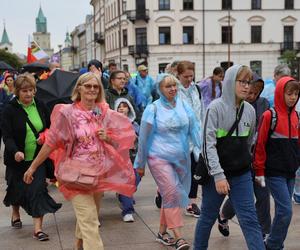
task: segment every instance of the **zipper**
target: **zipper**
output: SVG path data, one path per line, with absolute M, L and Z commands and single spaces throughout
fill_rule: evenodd
M 291 125 L 290 114 L 291 114 L 289 111 L 288 116 L 288 121 L 289 135 L 289 139 L 291 139 Z
M 237 121 L 239 116 L 239 112 L 240 108 L 237 108 L 236 113 L 236 121 Z M 238 134 L 238 130 L 239 124 L 237 124 L 236 131 L 236 136 L 238 136 L 239 132 Z

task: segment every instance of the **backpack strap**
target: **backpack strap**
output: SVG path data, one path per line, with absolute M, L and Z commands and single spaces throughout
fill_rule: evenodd
M 201 90 L 199 85 L 197 84 L 195 84 L 196 88 L 198 92 L 200 101 L 201 101 L 201 97 L 202 99 L 201 94 Z
M 271 114 L 270 127 L 268 137 L 270 138 L 273 133 L 275 130 L 277 123 L 277 119 L 278 119 L 276 110 L 274 110 L 276 109 L 272 107 L 268 110 L 272 113 Z

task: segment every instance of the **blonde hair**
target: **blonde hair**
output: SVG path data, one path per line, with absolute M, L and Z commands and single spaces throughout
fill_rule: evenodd
M 76 101 L 80 101 L 81 99 L 79 88 L 85 83 L 91 80 L 95 79 L 99 85 L 100 86 L 98 94 L 96 100 L 96 102 L 101 102 L 105 100 L 104 91 L 104 90 L 100 77 L 91 72 L 87 72 L 87 73 L 82 74 L 78 79 L 74 88 L 71 96 L 71 100 L 74 102 Z
M 36 83 L 35 79 L 33 75 L 27 72 L 26 73 L 20 74 L 17 78 L 15 82 L 15 86 L 14 93 L 17 97 L 19 97 L 19 93 L 21 89 L 26 88 L 30 88 L 30 87 L 34 88 L 34 92 L 36 92 Z
M 251 70 L 248 66 L 242 65 L 244 66 L 241 66 L 237 73 L 236 78 L 236 80 L 242 78 L 244 78 L 249 77 L 250 81 L 253 79 L 253 74 Z

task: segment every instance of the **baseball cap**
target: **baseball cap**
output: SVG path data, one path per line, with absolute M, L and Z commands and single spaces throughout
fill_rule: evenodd
M 137 70 L 140 71 L 148 70 L 148 69 L 145 65 L 141 65 L 139 66 L 138 66 Z

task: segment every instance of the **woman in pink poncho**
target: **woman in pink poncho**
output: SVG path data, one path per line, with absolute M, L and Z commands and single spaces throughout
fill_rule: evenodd
M 135 133 L 129 120 L 121 114 L 109 109 L 104 97 L 104 91 L 100 79 L 92 73 L 85 73 L 79 77 L 72 95 L 73 104 L 65 105 L 60 104 L 55 106 L 51 116 L 52 123 L 47 135 L 45 143 L 40 152 L 24 175 L 24 181 L 29 184 L 34 177 L 34 173 L 50 153 L 55 154 L 56 175 L 62 161 L 63 162 L 67 157 L 81 162 L 94 165 L 100 169 L 99 180 L 97 187 L 91 191 L 83 191 L 75 188 L 71 188 L 62 184 L 58 186 L 65 198 L 71 201 L 74 208 L 77 220 L 75 235 L 77 239 L 75 249 L 96 250 L 103 249 L 103 245 L 98 228 L 99 224 L 98 217 L 100 202 L 103 192 L 112 190 L 125 195 L 130 196 L 135 192 L 135 177 L 129 157 L 129 150 L 133 145 L 135 138 Z

